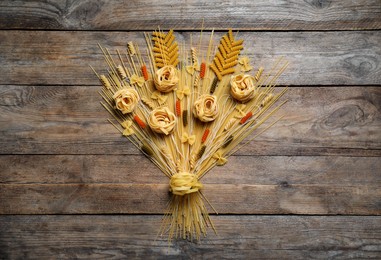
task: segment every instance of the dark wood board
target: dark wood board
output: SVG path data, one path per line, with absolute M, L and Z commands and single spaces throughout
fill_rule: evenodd
M 337 185 L 339 179 L 342 186 L 381 185 L 381 175 L 379 171 L 381 164 L 379 157 L 354 157 L 332 156 L 251 156 L 245 155 L 229 157 L 227 164 L 222 167 L 217 166 L 213 169 L 203 178 L 202 182 L 208 184 L 240 184 L 279 185 L 285 187 L 295 185 Z M 115 184 L 167 184 L 168 178 L 146 158 L 142 155 L 16 155 L 0 155 L 0 184 L 100 184 L 104 183 Z
M 219 214 L 325 214 L 368 215 L 381 215 L 381 191 L 378 184 L 360 185 L 342 185 L 338 183 L 334 185 L 305 185 L 301 184 L 291 185 L 217 184 L 204 184 L 203 193 Z M 0 214 L 117 214 L 121 213 L 130 214 L 157 214 L 164 213 L 170 197 L 168 184 L 83 184 L 0 184 Z
M 78 259 L 102 259 L 106 258 L 123 259 L 225 259 L 379 259 L 381 251 L 381 216 L 270 216 L 212 216 L 218 235 L 209 230 L 208 237 L 197 243 L 179 239 L 168 244 L 166 236 L 156 236 L 160 226 L 161 216 L 139 215 L 113 215 L 109 216 L 79 215 L 54 216 L 50 215 L 30 216 L 0 216 L 0 253 L 4 259 L 45 259 L 49 258 Z
M 233 156 L 226 167 L 215 167 L 202 181 L 205 185 L 204 193 L 219 213 L 252 214 L 345 214 L 369 215 L 381 213 L 380 202 L 381 195 L 379 187 L 381 181 L 379 172 L 381 161 L 376 157 L 299 157 L 273 156 L 267 157 Z M 0 156 L 0 162 L 5 165 L 0 171 L 0 194 L 0 214 L 61 214 L 140 213 L 159 214 L 164 212 L 165 206 L 170 197 L 168 193 L 168 179 L 146 159 L 142 161 L 142 156 L 113 156 L 109 155 L 87 156 L 62 155 L 58 156 L 34 155 L 26 156 Z
M 246 30 L 348 30 L 381 29 L 381 3 L 377 0 L 348 1 L 342 0 L 273 1 L 259 0 L 254 1 L 248 0 L 241 1 L 213 0 L 206 1 L 196 0 L 185 1 L 177 0 L 168 1 L 150 0 L 126 1 L 121 0 L 113 1 L 40 1 L 7 1 L 0 2 L 0 29 L 23 29 L 34 30 L 38 29 L 59 30 L 154 30 L 159 26 L 164 29 L 173 28 L 184 30 L 200 29 L 203 22 L 206 29 L 218 29 L 233 28 L 241 31 Z
M 243 54 L 251 59 L 255 68 L 263 66 L 267 72 L 282 55 L 290 64 L 286 71 L 279 79 L 277 83 L 283 85 L 315 86 L 320 85 L 379 85 L 381 81 L 381 31 L 368 31 L 300 32 L 240 32 L 237 37 L 245 40 Z M 97 43 L 109 48 L 112 53 L 116 53 L 116 49 L 125 50 L 127 42 L 132 41 L 136 42 L 141 50 L 145 50 L 146 46 L 143 32 L 124 32 L 42 31 L 0 31 L 0 71 L 2 75 L 0 79 L 0 84 L 37 85 L 93 85 L 100 84 L 89 67 L 90 64 L 101 73 L 106 72 L 106 64 Z M 195 43 L 199 36 L 200 32 L 178 32 L 177 36 L 179 43 L 189 43 L 191 34 Z M 202 41 L 202 47 L 206 49 L 211 32 L 205 32 Z M 216 45 L 224 32 L 215 32 L 214 38 Z
M 232 1 L 224 0 L 150 1 L 146 0 L 128 1 L 61 1 L 53 0 L 13 1 L 5 0 L 0 3 L 0 259 L 253 259 L 381 259 L 381 44 L 381 4 L 379 0 Z M 229 158 L 225 167 L 216 167 L 202 179 L 204 194 L 220 214 L 211 216 L 218 232 L 217 237 L 211 230 L 199 243 L 181 239 L 168 243 L 167 237 L 156 237 L 169 198 L 167 178 L 107 122 L 108 115 L 99 104 L 99 83 L 88 65 L 103 73 L 107 70 L 97 43 L 109 48 L 113 54 L 116 49 L 124 50 L 128 41 L 135 42 L 145 51 L 144 33 L 160 28 L 166 30 L 174 27 L 179 44 L 198 41 L 202 24 L 204 28 L 201 49 L 206 49 L 211 30 L 215 29 L 214 43 L 230 28 L 239 31 L 238 37 L 245 41 L 244 55 L 248 56 L 256 68 L 263 66 L 267 72 L 281 55 L 291 63 L 277 84 L 291 86 L 285 97 L 289 101 L 276 116 L 286 115 L 277 124 Z
M 94 86 L 11 86 L 0 86 L 0 109 L 1 113 L 0 122 L 0 153 L 5 154 L 139 154 L 140 152 L 116 131 L 114 127 L 106 120 L 109 116 L 100 104 L 101 98 L 97 93 L 100 87 Z M 381 125 L 381 89 L 377 87 L 339 87 L 291 87 L 285 97 L 289 101 L 275 117 L 285 116 L 282 120 L 241 150 L 238 154 L 247 155 L 340 155 L 365 156 L 381 156 L 381 134 L 379 130 Z

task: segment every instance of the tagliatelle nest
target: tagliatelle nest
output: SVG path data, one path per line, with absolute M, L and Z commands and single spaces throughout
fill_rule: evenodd
M 198 44 L 182 44 L 180 48 L 172 29 L 169 32 L 155 31 L 151 34 L 145 34 L 148 55 L 142 55 L 137 45 L 130 41 L 124 53 L 116 52 L 116 56 L 111 55 L 109 50 L 100 46 L 108 67 L 108 74 L 99 74 L 95 72 L 103 86 L 100 93 L 103 99 L 102 105 L 112 116 L 110 122 L 122 135 L 126 137 L 152 161 L 169 179 L 169 190 L 173 195 L 166 213 L 160 233 L 168 233 L 169 239 L 176 237 L 200 239 L 202 235 L 206 235 L 208 226 L 214 228 L 205 205 L 207 201 L 202 192 L 206 187 L 201 184 L 202 177 L 214 166 L 222 166 L 227 162 L 227 158 L 239 149 L 242 141 L 254 131 L 258 131 L 249 141 L 274 124 L 276 120 L 263 129 L 257 129 L 286 103 L 277 104 L 287 88 L 275 92 L 276 81 L 288 64 L 281 57 L 267 75 L 260 66 L 252 75 L 253 66 L 247 57 L 239 58 L 243 45 L 243 40 L 237 40 L 230 29 L 215 45 L 213 32 L 211 33 L 206 53 L 202 53 L 202 33 Z

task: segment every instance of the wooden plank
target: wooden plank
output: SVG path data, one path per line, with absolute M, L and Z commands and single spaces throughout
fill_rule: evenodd
M 106 121 L 109 116 L 99 103 L 98 87 L 86 86 L 73 87 L 69 86 L 0 86 L 0 140 L 1 154 L 139 154 L 139 152 Z M 277 115 L 286 115 L 277 124 L 241 150 L 239 154 L 250 155 L 339 155 L 362 156 L 381 156 L 381 134 L 379 130 L 381 125 L 381 89 L 377 87 L 291 87 L 286 97 L 289 101 Z
M 320 184 L 312 185 L 288 185 L 222 184 L 205 184 L 203 192 L 219 214 L 326 214 L 365 215 L 381 215 L 381 191 L 379 184 L 357 185 L 342 185 L 338 183 L 334 185 L 324 185 Z M 169 184 L 83 184 L 0 184 L 0 214 L 113 214 L 117 213 L 130 214 L 157 214 L 164 213 L 167 204 L 171 196 L 168 191 Z
M 344 186 L 359 185 L 381 185 L 381 161 L 379 157 L 352 157 L 330 156 L 318 156 L 314 157 L 306 156 L 291 157 L 287 156 L 232 156 L 224 167 L 216 167 L 203 178 L 202 182 L 206 184 L 249 184 L 289 186 L 296 185 L 335 185 L 339 184 Z M 154 184 L 158 183 L 165 184 L 169 181 L 149 160 L 140 155 L 15 155 L 2 155 L 0 159 L 0 184 L 100 184 L 104 183 L 123 184 Z
M 127 258 L 154 259 L 211 259 L 216 257 L 226 259 L 250 259 L 254 256 L 259 259 L 328 259 L 332 258 L 347 259 L 378 259 L 381 251 L 381 217 L 311 216 L 212 216 L 219 235 L 214 235 L 212 231 L 198 243 L 193 243 L 179 239 L 168 244 L 165 236 L 156 238 L 157 233 L 160 226 L 161 216 L 138 215 L 134 216 L 117 215 L 111 216 L 28 216 L 0 216 L 0 251 L 5 259 L 31 258 L 35 259 L 62 258 L 78 259 L 87 258 L 96 259 L 110 258 L 123 259 Z
M 245 40 L 246 44 L 243 54 L 248 56 L 254 63 L 255 67 L 262 66 L 268 70 L 280 56 L 284 56 L 291 64 L 288 69 L 277 83 L 284 85 L 379 85 L 381 81 L 381 47 L 379 43 L 381 39 L 381 31 L 370 31 L 358 32 L 344 31 L 342 32 L 240 32 L 239 37 Z M 91 32 L 69 31 L 60 32 L 54 31 L 14 31 L 0 31 L 0 52 L 2 57 L 0 60 L 1 84 L 44 85 L 95 85 L 100 84 L 89 68 L 89 64 L 101 71 L 106 71 L 105 62 L 96 43 L 100 43 L 112 49 L 125 49 L 127 41 L 135 41 L 143 51 L 146 45 L 142 32 Z M 177 38 L 190 44 L 190 32 L 177 33 Z M 204 33 L 203 45 L 205 49 L 209 40 L 208 33 Z M 222 33 L 217 31 L 215 37 L 217 43 Z M 200 33 L 193 33 L 195 42 Z
M 241 30 L 341 30 L 364 29 L 381 29 L 381 3 L 376 0 L 347 1 L 343 0 L 335 1 L 268 1 L 262 0 L 233 2 L 225 0 L 217 0 L 207 1 L 193 0 L 184 2 L 179 0 L 168 2 L 143 0 L 125 3 L 127 2 L 119 0 L 110 2 L 106 1 L 95 3 L 91 1 L 71 2 L 52 1 L 48 2 L 44 1 L 2 1 L 0 11 L 0 29 L 37 29 L 92 30 L 138 30 L 142 29 L 151 30 L 159 27 L 164 28 L 191 29 L 200 28 L 203 20 L 206 28 L 226 29 L 231 27 Z

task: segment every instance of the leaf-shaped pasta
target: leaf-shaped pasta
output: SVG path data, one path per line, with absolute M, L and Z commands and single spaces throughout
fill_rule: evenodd
M 238 56 L 243 48 L 243 40 L 235 40 L 233 35 L 232 30 L 229 30 L 227 34 L 222 37 L 220 43 L 218 47 L 218 51 L 216 54 L 210 67 L 213 71 L 218 79 L 221 80 L 223 76 L 234 73 L 234 66 L 236 66 L 238 62 Z
M 178 57 L 179 48 L 172 29 L 167 34 L 160 32 L 154 32 L 152 39 L 154 43 L 153 48 L 154 55 L 154 59 L 156 67 L 161 68 L 167 65 L 171 65 L 176 67 L 179 62 Z

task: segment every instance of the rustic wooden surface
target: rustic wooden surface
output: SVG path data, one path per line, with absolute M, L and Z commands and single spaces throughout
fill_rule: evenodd
M 139 30 L 144 29 L 153 30 L 157 28 L 158 24 L 164 29 L 175 28 L 179 30 L 194 30 L 200 27 L 203 18 L 206 29 L 214 28 L 225 29 L 230 27 L 241 30 L 340 30 L 379 29 L 381 25 L 380 18 L 381 12 L 379 0 L 335 1 L 327 0 L 285 1 L 278 0 L 274 1 L 260 0 L 252 1 L 248 0 L 238 1 L 214 0 L 205 1 L 195 0 L 189 0 L 185 2 L 180 0 L 164 1 L 141 0 L 129 2 L 118 0 L 110 2 L 105 0 L 95 2 L 90 0 L 80 1 L 13 1 L 5 0 L 0 5 L 0 29 L 39 29 L 62 30 Z
M 176 259 L 225 258 L 320 259 L 381 258 L 381 2 L 377 0 L 235 1 L 218 0 L 208 1 L 137 1 L 0 1 L 0 259 L 113 258 Z M 98 83 L 88 65 L 101 69 L 104 65 L 97 43 L 113 48 L 123 49 L 127 41 L 133 40 L 144 46 L 143 31 L 150 31 L 160 25 L 162 29 L 175 28 L 180 41 L 187 41 L 199 31 L 203 18 L 206 31 L 215 28 L 217 36 L 230 27 L 240 31 L 239 35 L 246 41 L 245 55 L 268 68 L 277 57 L 284 55 L 292 64 L 280 80 L 280 84 L 290 86 L 283 112 L 286 116 L 271 129 L 230 158 L 227 165 L 213 169 L 204 179 L 205 194 L 220 214 L 212 216 L 219 235 L 212 232 L 198 243 L 180 240 L 168 244 L 165 237 L 156 237 L 168 196 L 165 176 L 124 139 L 105 120 L 108 114 L 99 106 Z

